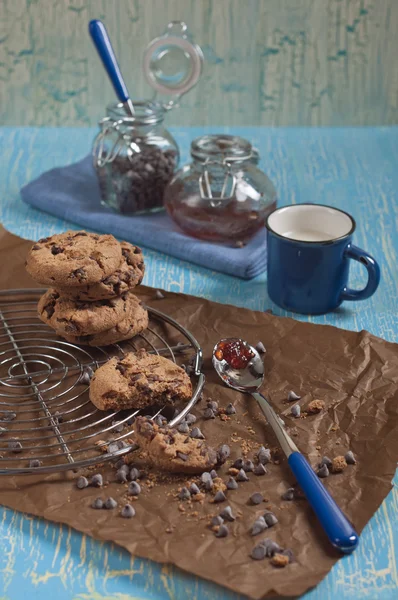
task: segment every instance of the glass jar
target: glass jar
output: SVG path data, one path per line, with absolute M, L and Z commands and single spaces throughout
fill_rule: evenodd
M 176 142 L 163 123 L 166 111 L 162 104 L 149 101 L 134 102 L 135 116 L 127 116 L 121 103 L 107 107 L 107 116 L 100 123 L 101 130 L 94 141 L 93 152 L 93 159 L 98 178 L 103 204 L 123 214 L 134 214 L 159 211 L 163 209 L 164 190 L 171 179 L 179 161 L 179 150 Z
M 246 242 L 264 226 L 266 217 L 276 206 L 276 190 L 266 174 L 258 168 L 259 156 L 248 140 L 235 136 L 219 134 L 199 137 L 191 143 L 191 155 L 194 161 L 178 171 L 166 188 L 164 201 L 168 213 L 184 232 L 198 238 L 214 242 L 241 244 Z

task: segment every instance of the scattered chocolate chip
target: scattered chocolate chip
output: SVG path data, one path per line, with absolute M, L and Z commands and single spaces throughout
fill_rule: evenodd
M 263 464 L 260 463 L 256 465 L 253 471 L 253 473 L 257 476 L 262 476 L 268 473 L 267 469 L 265 468 Z
M 213 499 L 213 502 L 216 503 L 220 503 L 226 501 L 227 498 L 226 497 L 223 491 L 219 490 L 220 491 L 217 491 Z
M 206 408 L 203 414 L 205 420 L 215 419 L 215 415 L 212 409 L 210 408 Z
M 1 435 L 9 430 L 5 429 L 7 428 L 0 427 L 0 435 Z
M 236 517 L 233 514 L 232 509 L 230 506 L 226 506 L 221 512 L 220 515 L 225 521 L 229 521 L 231 522 L 235 521 Z
M 267 555 L 267 551 L 265 546 L 264 545 L 260 543 L 253 548 L 250 555 L 254 560 L 264 560 Z
M 107 452 L 108 454 L 112 454 L 116 453 L 119 449 L 117 442 L 111 442 L 107 447 Z
M 352 451 L 348 451 L 344 457 L 347 464 L 354 465 L 355 465 L 357 461 L 356 460 L 354 455 Z
M 318 468 L 317 475 L 319 478 L 325 478 L 329 476 L 329 470 L 325 463 L 319 469 Z
M 281 499 L 287 501 L 292 501 L 294 498 L 294 488 L 289 488 L 287 491 L 282 494 Z
M 329 457 L 325 456 L 324 456 L 319 464 L 319 468 L 325 465 L 329 468 L 332 466 L 332 461 Z
M 219 449 L 217 453 L 217 460 L 218 464 L 224 464 L 230 455 L 230 448 L 227 444 L 223 444 Z
M 29 463 L 29 468 L 37 468 L 41 466 L 43 462 L 37 459 L 31 459 Z
M 64 419 L 60 412 L 58 411 L 57 410 L 54 414 L 54 419 L 57 424 L 62 424 L 64 420 Z
M 134 508 L 132 505 L 128 504 L 126 504 L 123 508 L 120 514 L 124 518 L 130 518 L 134 517 L 136 513 Z
M 138 482 L 134 481 L 131 481 L 128 488 L 128 493 L 134 496 L 138 496 L 141 492 L 141 487 Z
M 226 485 L 227 485 L 227 489 L 232 490 L 234 490 L 238 488 L 238 484 L 234 478 L 233 480 L 232 476 L 228 481 Z
M 191 432 L 190 435 L 191 438 L 198 439 L 205 439 L 205 437 L 201 431 L 199 427 L 194 427 Z
M 194 414 L 190 413 L 188 413 L 185 419 L 188 425 L 191 425 L 195 423 L 197 419 L 197 418 Z
M 264 517 L 261 516 L 256 519 L 251 528 L 250 533 L 252 537 L 261 533 L 266 529 L 268 528 L 268 527 L 264 518 Z
M 130 481 L 134 481 L 141 478 L 141 472 L 135 467 L 134 467 L 130 470 L 129 475 L 129 477 Z
M 177 452 L 176 455 L 176 457 L 185 462 L 187 461 L 189 457 L 188 456 L 187 454 L 181 452 Z
M 226 406 L 225 411 L 225 412 L 227 415 L 231 415 L 236 414 L 236 410 L 233 404 L 231 403 L 230 403 Z
M 9 411 L 5 411 L 0 419 L 7 422 L 10 422 L 14 420 L 17 416 L 18 415 L 14 412 Z
M 162 427 L 167 423 L 167 419 L 163 416 L 161 415 L 157 415 L 154 420 L 154 422 L 158 427 Z
M 211 400 L 210 399 L 207 403 L 207 407 L 211 409 L 215 413 L 219 412 L 218 411 L 218 402 Z
M 300 417 L 301 413 L 301 410 L 300 405 L 296 404 L 291 407 L 291 414 L 292 416 L 297 418 Z
M 229 531 L 228 527 L 224 524 L 221 524 L 217 532 L 215 534 L 216 537 L 221 538 L 227 537 L 229 535 Z
M 115 464 L 116 469 L 120 469 L 121 467 L 126 466 L 123 458 L 120 458 Z
M 293 391 L 292 390 L 288 392 L 288 396 L 287 398 L 288 402 L 292 402 L 301 399 L 301 396 L 298 395 Z
M 155 294 L 155 298 L 158 299 L 164 299 L 165 297 L 161 290 L 156 290 Z
M 95 474 L 91 477 L 90 481 L 90 485 L 94 487 L 102 487 L 103 485 L 103 478 L 101 474 Z
M 254 505 L 257 505 L 263 502 L 264 499 L 262 494 L 258 492 L 254 492 L 250 497 L 250 503 Z
M 127 476 L 129 472 L 129 468 L 127 465 L 123 465 L 125 466 L 117 470 L 116 475 L 116 480 L 121 483 L 126 483 L 128 480 Z
M 237 459 L 236 459 L 233 465 L 234 468 L 238 469 L 242 469 L 244 464 L 244 459 L 240 458 L 239 458 Z
M 254 469 L 254 465 L 252 461 L 250 460 L 245 460 L 243 463 L 242 467 L 245 472 L 252 472 Z
M 177 428 L 178 432 L 184 434 L 188 434 L 189 432 L 189 427 L 187 422 L 186 421 L 182 421 L 178 426 Z
M 206 472 L 203 472 L 201 476 L 201 481 L 207 491 L 209 491 L 212 489 L 213 485 L 213 480 L 210 473 Z
M 76 483 L 76 487 L 79 489 L 83 489 L 87 487 L 88 487 L 89 483 L 86 477 L 82 476 L 81 476 L 77 479 Z
M 178 495 L 179 499 L 184 500 L 189 499 L 191 496 L 191 494 L 187 487 L 182 487 Z
M 104 507 L 104 503 L 102 499 L 100 498 L 98 498 L 94 500 L 91 506 L 95 509 L 101 509 Z
M 291 549 L 284 549 L 281 553 L 281 555 L 285 556 L 289 559 L 289 563 L 293 563 L 295 560 L 293 552 Z
M 90 385 L 91 378 L 93 377 L 94 372 L 92 368 L 88 366 L 86 367 L 85 367 L 82 373 L 80 378 L 79 383 L 86 385 Z
M 271 454 L 269 449 L 266 449 L 263 445 L 259 450 L 257 454 L 258 462 L 264 465 L 268 464 L 271 460 Z
M 246 482 L 250 480 L 243 469 L 240 469 L 239 472 L 236 477 L 236 481 L 241 482 Z
M 10 450 L 15 453 L 21 453 L 23 448 L 22 445 L 19 441 L 15 440 L 9 440 L 7 445 L 9 450 Z
M 274 513 L 267 511 L 268 512 L 264 513 L 263 517 L 268 527 L 271 527 L 277 524 L 278 522 L 278 520 Z
M 104 504 L 104 508 L 109 510 L 113 509 L 117 507 L 117 501 L 111 497 L 110 497 L 108 498 L 107 498 Z
M 222 525 L 224 521 L 220 514 L 219 516 L 215 516 L 212 518 L 210 523 L 211 527 L 218 527 Z
M 200 490 L 196 483 L 192 483 L 189 488 L 189 490 L 191 495 L 195 495 L 201 492 L 200 491 Z
M 255 348 L 259 354 L 264 354 L 266 351 L 264 344 L 261 341 L 256 344 Z
M 268 557 L 272 557 L 276 552 L 280 552 L 282 550 L 280 546 L 275 542 L 269 538 L 266 538 L 260 542 L 261 546 L 262 544 L 266 550 L 266 556 Z

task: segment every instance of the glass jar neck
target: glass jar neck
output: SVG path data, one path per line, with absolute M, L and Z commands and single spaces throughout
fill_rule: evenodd
M 161 104 L 149 101 L 134 101 L 135 116 L 126 115 L 123 104 L 121 103 L 109 105 L 106 110 L 107 116 L 107 120 L 118 124 L 123 127 L 124 130 L 135 130 L 139 128 L 152 128 L 163 123 L 165 116 L 165 109 Z
M 215 134 L 211 135 L 205 135 L 195 139 L 191 144 L 191 155 L 195 162 L 209 164 L 213 163 L 217 164 L 240 164 L 246 161 L 256 162 L 257 153 L 254 151 L 250 142 L 241 137 L 223 134 Z

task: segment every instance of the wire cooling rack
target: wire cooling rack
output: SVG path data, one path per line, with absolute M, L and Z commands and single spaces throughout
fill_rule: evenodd
M 130 451 L 133 445 L 131 424 L 138 411 L 100 411 L 90 402 L 88 392 L 88 374 L 90 369 L 94 370 L 113 356 L 122 356 L 127 352 L 144 347 L 148 352 L 163 355 L 178 364 L 191 364 L 194 392 L 190 401 L 181 407 L 154 407 L 150 414 L 154 417 L 161 413 L 169 420 L 170 426 L 177 425 L 198 401 L 204 384 L 204 376 L 201 372 L 202 352 L 197 340 L 180 324 L 160 311 L 148 307 L 150 325 L 146 331 L 129 341 L 101 348 L 75 345 L 65 341 L 38 319 L 37 304 L 40 295 L 46 290 L 22 289 L 0 291 L 0 475 L 58 472 L 86 467 L 117 458 Z

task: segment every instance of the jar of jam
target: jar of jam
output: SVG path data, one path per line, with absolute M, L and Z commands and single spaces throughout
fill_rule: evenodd
M 246 242 L 264 226 L 266 217 L 275 209 L 277 201 L 275 188 L 265 173 L 258 168 L 259 155 L 249 141 L 237 136 L 218 134 L 201 136 L 191 143 L 191 156 L 193 161 L 177 172 L 165 189 L 165 206 L 170 216 L 184 232 L 192 236 L 208 241 L 239 245 Z
M 100 121 L 100 131 L 96 137 L 93 147 L 93 161 L 100 187 L 102 203 L 121 213 L 132 214 L 151 212 L 162 210 L 165 187 L 173 176 L 179 161 L 179 150 L 176 142 L 170 133 L 164 126 L 164 120 L 167 112 L 176 106 L 181 97 L 197 83 L 202 70 L 203 56 L 200 48 L 191 42 L 185 23 L 178 21 L 169 23 L 164 34 L 151 42 L 144 53 L 143 68 L 145 78 L 155 92 L 153 100 L 133 101 L 135 116 L 127 116 L 122 103 L 107 107 L 107 116 Z

